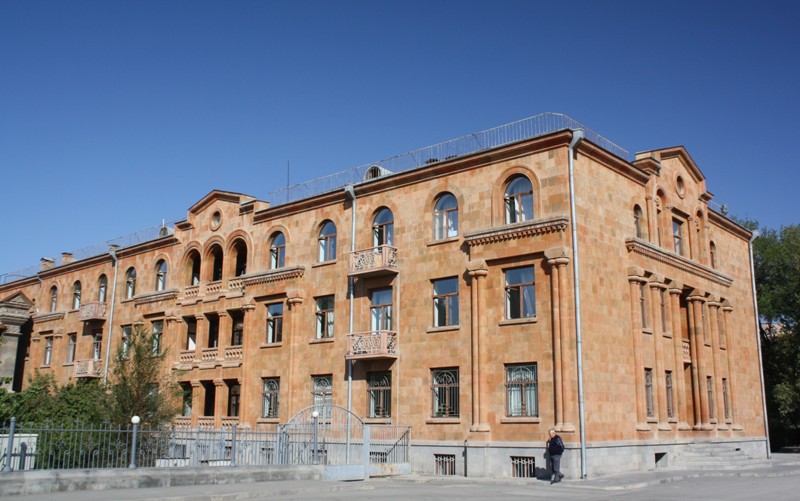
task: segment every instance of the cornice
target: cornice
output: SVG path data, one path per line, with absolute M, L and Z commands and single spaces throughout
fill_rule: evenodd
M 649 181 L 650 175 L 639 167 L 609 152 L 603 148 L 594 144 L 590 140 L 584 139 L 577 147 L 578 152 L 584 155 L 589 156 L 599 161 L 609 168 L 621 175 L 643 186 Z
M 135 306 L 169 300 L 176 299 L 178 294 L 178 289 L 169 289 L 171 290 L 159 291 L 137 295 L 133 299 Z
M 709 208 L 708 213 L 710 222 L 749 242 L 752 235 L 750 231 L 724 216 Z
M 138 254 L 176 245 L 181 242 L 173 236 L 167 236 L 169 237 L 164 237 L 154 240 L 147 241 L 137 245 L 120 249 L 116 252 L 119 258 L 123 258 L 133 256 Z
M 552 233 L 565 231 L 569 224 L 569 219 L 565 216 L 554 217 L 529 221 L 507 225 L 497 228 L 492 228 L 469 233 L 464 236 L 466 243 L 471 247 L 496 243 L 517 239 L 526 238 Z
M 64 318 L 66 312 L 60 311 L 58 312 L 52 312 L 37 314 L 32 317 L 34 323 L 42 323 L 51 321 L 56 320 L 60 320 Z
M 626 247 L 628 251 L 668 265 L 680 270 L 696 275 L 727 287 L 731 286 L 733 282 L 732 278 L 717 271 L 709 267 L 702 265 L 684 257 L 665 250 L 650 243 L 645 241 L 629 237 L 626 241 Z
M 54 267 L 50 269 L 39 272 L 38 276 L 43 279 L 51 278 L 60 275 L 93 267 L 102 264 L 106 261 L 110 261 L 111 259 L 110 255 L 106 253 L 65 264 Z

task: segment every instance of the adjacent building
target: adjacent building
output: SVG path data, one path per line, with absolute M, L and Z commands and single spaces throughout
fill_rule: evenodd
M 315 194 L 264 202 L 240 193 L 212 191 L 189 208 L 186 218 L 151 240 L 73 262 L 66 253 L 58 266 L 48 259 L 36 275 L 0 285 L 0 322 L 4 337 L 2 369 L 18 389 L 34 371 L 53 373 L 60 383 L 107 377 L 110 356 L 139 324 L 160 335 L 160 349 L 169 350 L 168 375 L 184 387 L 184 413 L 175 420 L 186 425 L 276 427 L 310 404 L 329 402 L 350 409 L 368 422 L 412 425 L 413 469 L 423 473 L 449 472 L 473 476 L 508 476 L 522 468 L 544 467 L 543 442 L 553 426 L 569 446 L 561 467 L 572 476 L 651 468 L 696 442 L 725 442 L 761 458 L 767 451 L 749 247 L 751 233 L 710 208 L 706 179 L 685 148 L 673 147 L 628 156 L 626 152 L 567 117 L 549 114 L 413 152 L 411 167 L 395 168 L 397 160 L 357 169 L 358 179 Z

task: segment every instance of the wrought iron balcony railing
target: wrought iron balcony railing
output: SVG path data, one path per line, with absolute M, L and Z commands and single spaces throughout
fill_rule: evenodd
M 78 378 L 98 378 L 102 376 L 103 368 L 102 360 L 96 359 L 92 359 L 90 360 L 82 360 L 74 362 L 73 371 L 73 377 Z
M 397 258 L 398 250 L 394 247 L 386 245 L 383 245 L 372 248 L 350 252 L 350 259 L 349 274 L 362 276 L 371 275 L 379 275 L 387 273 L 395 273 L 399 272 Z
M 80 305 L 79 316 L 81 321 L 104 320 L 106 319 L 106 302 L 91 302 Z
M 397 332 L 387 330 L 358 333 L 353 333 L 348 335 L 348 350 L 345 358 L 349 360 L 362 359 L 374 359 L 387 358 L 394 359 L 398 357 Z

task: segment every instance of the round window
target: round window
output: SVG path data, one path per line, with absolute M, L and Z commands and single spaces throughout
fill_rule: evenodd
M 676 181 L 676 187 L 677 193 L 682 199 L 685 195 L 685 186 L 683 178 L 681 176 L 677 176 Z
M 212 230 L 214 230 L 218 229 L 221 223 L 221 214 L 219 211 L 215 211 L 212 216 L 211 221 L 211 226 Z

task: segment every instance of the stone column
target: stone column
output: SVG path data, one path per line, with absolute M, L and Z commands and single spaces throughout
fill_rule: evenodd
M 214 419 L 215 427 L 219 428 L 222 422 L 221 418 L 227 415 L 227 406 L 228 394 L 227 387 L 223 379 L 219 378 L 215 378 L 213 382 L 215 386 L 215 406 Z
M 713 382 L 717 429 L 728 429 L 725 418 L 725 410 L 722 385 L 722 373 L 719 358 L 720 349 L 718 340 L 719 334 L 719 312 L 720 304 L 715 298 L 710 297 L 707 304 L 709 311 L 709 329 L 711 338 L 712 360 L 712 377 Z
M 562 368 L 562 357 L 561 342 L 562 336 L 561 317 L 561 299 L 559 277 L 562 271 L 558 265 L 563 260 L 567 258 L 557 258 L 546 261 L 550 265 L 551 273 L 551 295 L 552 317 L 552 325 L 553 331 L 552 335 L 553 357 L 553 378 L 555 402 L 555 424 L 556 430 L 560 431 L 564 420 L 564 404 Z
M 634 376 L 636 401 L 637 431 L 650 431 L 650 427 L 647 422 L 644 381 L 644 370 L 642 346 L 643 327 L 641 319 L 640 290 L 641 285 L 646 283 L 643 270 L 635 268 L 629 268 L 628 275 L 630 295 L 631 311 L 631 327 L 632 349 L 634 357 Z
M 224 359 L 224 353 L 225 347 L 230 346 L 231 342 L 232 320 L 227 310 L 217 311 L 218 319 L 218 359 Z
M 199 380 L 192 379 L 190 383 L 192 388 L 192 404 L 191 423 L 193 427 L 197 425 L 198 417 L 204 415 L 204 405 L 205 395 L 203 386 Z
M 689 327 L 692 352 L 692 359 L 695 405 L 695 429 L 710 429 L 708 409 L 708 398 L 706 388 L 706 376 L 707 370 L 705 358 L 705 339 L 703 307 L 706 299 L 696 289 L 689 298 L 689 310 L 690 320 Z
M 672 280 L 669 286 L 671 318 L 671 327 L 673 339 L 675 376 L 674 381 L 677 392 L 677 408 L 678 430 L 690 430 L 687 420 L 687 412 L 686 408 L 687 396 L 684 373 L 683 340 L 680 315 L 681 314 L 680 301 L 680 297 L 682 293 L 682 285 Z
M 483 409 L 482 402 L 484 385 L 481 376 L 482 359 L 481 346 L 484 336 L 483 332 L 485 328 L 483 320 L 483 289 L 485 285 L 485 277 L 489 274 L 485 264 L 482 260 L 468 265 L 467 271 L 470 278 L 471 294 L 471 355 L 472 399 L 472 424 L 469 431 L 476 432 L 490 432 L 487 416 L 487 409 Z
M 661 304 L 661 294 L 666 288 L 663 277 L 653 276 L 649 284 L 651 295 L 652 326 L 654 350 L 654 368 L 655 374 L 654 383 L 656 387 L 656 415 L 658 419 L 658 429 L 665 431 L 671 430 L 668 420 L 667 413 L 667 404 L 663 342 L 666 331 L 666 325 L 662 317 Z
M 208 344 L 209 326 L 207 316 L 200 314 L 195 316 L 196 322 L 196 352 L 195 359 L 201 358 L 197 354 L 198 350 L 202 353 L 203 349 L 207 348 Z
M 737 409 L 736 384 L 735 379 L 736 375 L 734 367 L 736 351 L 732 339 L 727 335 L 730 332 L 731 320 L 733 309 L 726 301 L 722 307 L 722 330 L 725 337 L 725 341 L 728 375 L 728 390 L 731 409 L 731 428 L 738 431 L 743 429 L 742 425 L 737 423 L 738 417 Z

